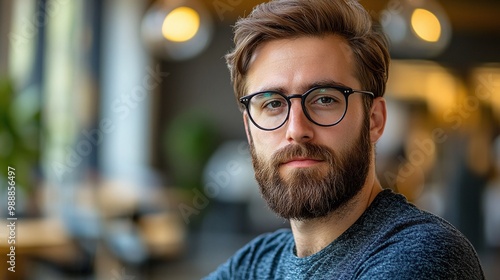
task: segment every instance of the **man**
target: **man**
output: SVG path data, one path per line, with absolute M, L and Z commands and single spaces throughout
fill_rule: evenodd
M 235 27 L 235 49 L 226 56 L 237 98 L 240 102 L 256 176 L 262 195 L 271 209 L 283 218 L 290 220 L 291 230 L 281 230 L 257 237 L 211 274 L 207 279 L 484 279 L 478 256 L 464 236 L 446 221 L 414 207 L 403 196 L 383 189 L 375 174 L 375 144 L 383 132 L 386 120 L 386 105 L 383 97 L 388 74 L 389 56 L 384 36 L 374 27 L 368 14 L 356 0 L 276 0 L 256 7 L 248 17 L 239 20 Z

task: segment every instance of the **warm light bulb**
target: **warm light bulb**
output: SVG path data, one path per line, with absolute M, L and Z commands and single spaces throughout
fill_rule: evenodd
M 162 26 L 162 32 L 164 37 L 168 40 L 176 42 L 183 42 L 187 41 L 191 39 L 195 36 L 198 31 L 200 27 L 200 17 L 198 13 L 193 9 L 188 7 L 178 7 L 173 10 L 166 16 Z
M 441 35 L 441 25 L 439 20 L 436 15 L 431 12 L 427 10 L 418 8 L 419 9 L 415 9 L 411 17 L 411 24 L 413 29 L 417 35 L 419 37 L 425 41 L 430 42 L 436 42 L 440 39 Z

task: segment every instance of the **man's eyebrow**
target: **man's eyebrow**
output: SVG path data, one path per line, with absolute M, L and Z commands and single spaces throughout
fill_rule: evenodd
M 300 88 L 301 93 L 293 93 L 296 94 L 302 94 L 309 90 L 313 88 L 320 87 L 349 87 L 344 84 L 340 82 L 338 82 L 334 80 L 326 79 L 328 80 L 320 80 L 307 84 Z
M 301 92 L 292 93 L 294 92 L 288 92 L 285 88 L 281 86 L 277 86 L 263 87 L 253 93 L 262 92 L 278 92 L 284 94 L 290 95 L 291 94 L 302 94 L 309 90 L 310 89 L 316 87 L 349 87 L 344 84 L 336 81 L 334 80 L 321 80 L 311 83 L 307 84 L 299 89 Z
M 349 87 L 344 84 L 340 82 L 338 82 L 334 80 L 321 80 L 308 85 L 306 86 L 308 87 L 303 90 L 306 91 L 309 89 L 316 87 Z
M 273 92 L 286 93 L 286 90 L 282 87 L 276 86 L 278 87 L 263 87 L 258 90 L 253 93 L 264 92 Z

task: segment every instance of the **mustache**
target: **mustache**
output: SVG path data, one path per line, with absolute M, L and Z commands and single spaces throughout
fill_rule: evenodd
M 275 152 L 271 158 L 271 164 L 274 166 L 278 166 L 291 160 L 295 158 L 308 158 L 322 161 L 326 161 L 332 164 L 332 161 L 335 157 L 335 153 L 329 148 L 325 146 L 311 143 L 305 143 L 303 144 L 294 144 L 288 145 L 282 148 Z

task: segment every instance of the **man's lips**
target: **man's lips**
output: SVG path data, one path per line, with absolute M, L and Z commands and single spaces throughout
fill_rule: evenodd
M 310 158 L 293 158 L 295 159 L 288 160 L 282 163 L 283 166 L 296 167 L 309 167 L 316 164 L 323 162 L 323 160 L 316 159 Z

